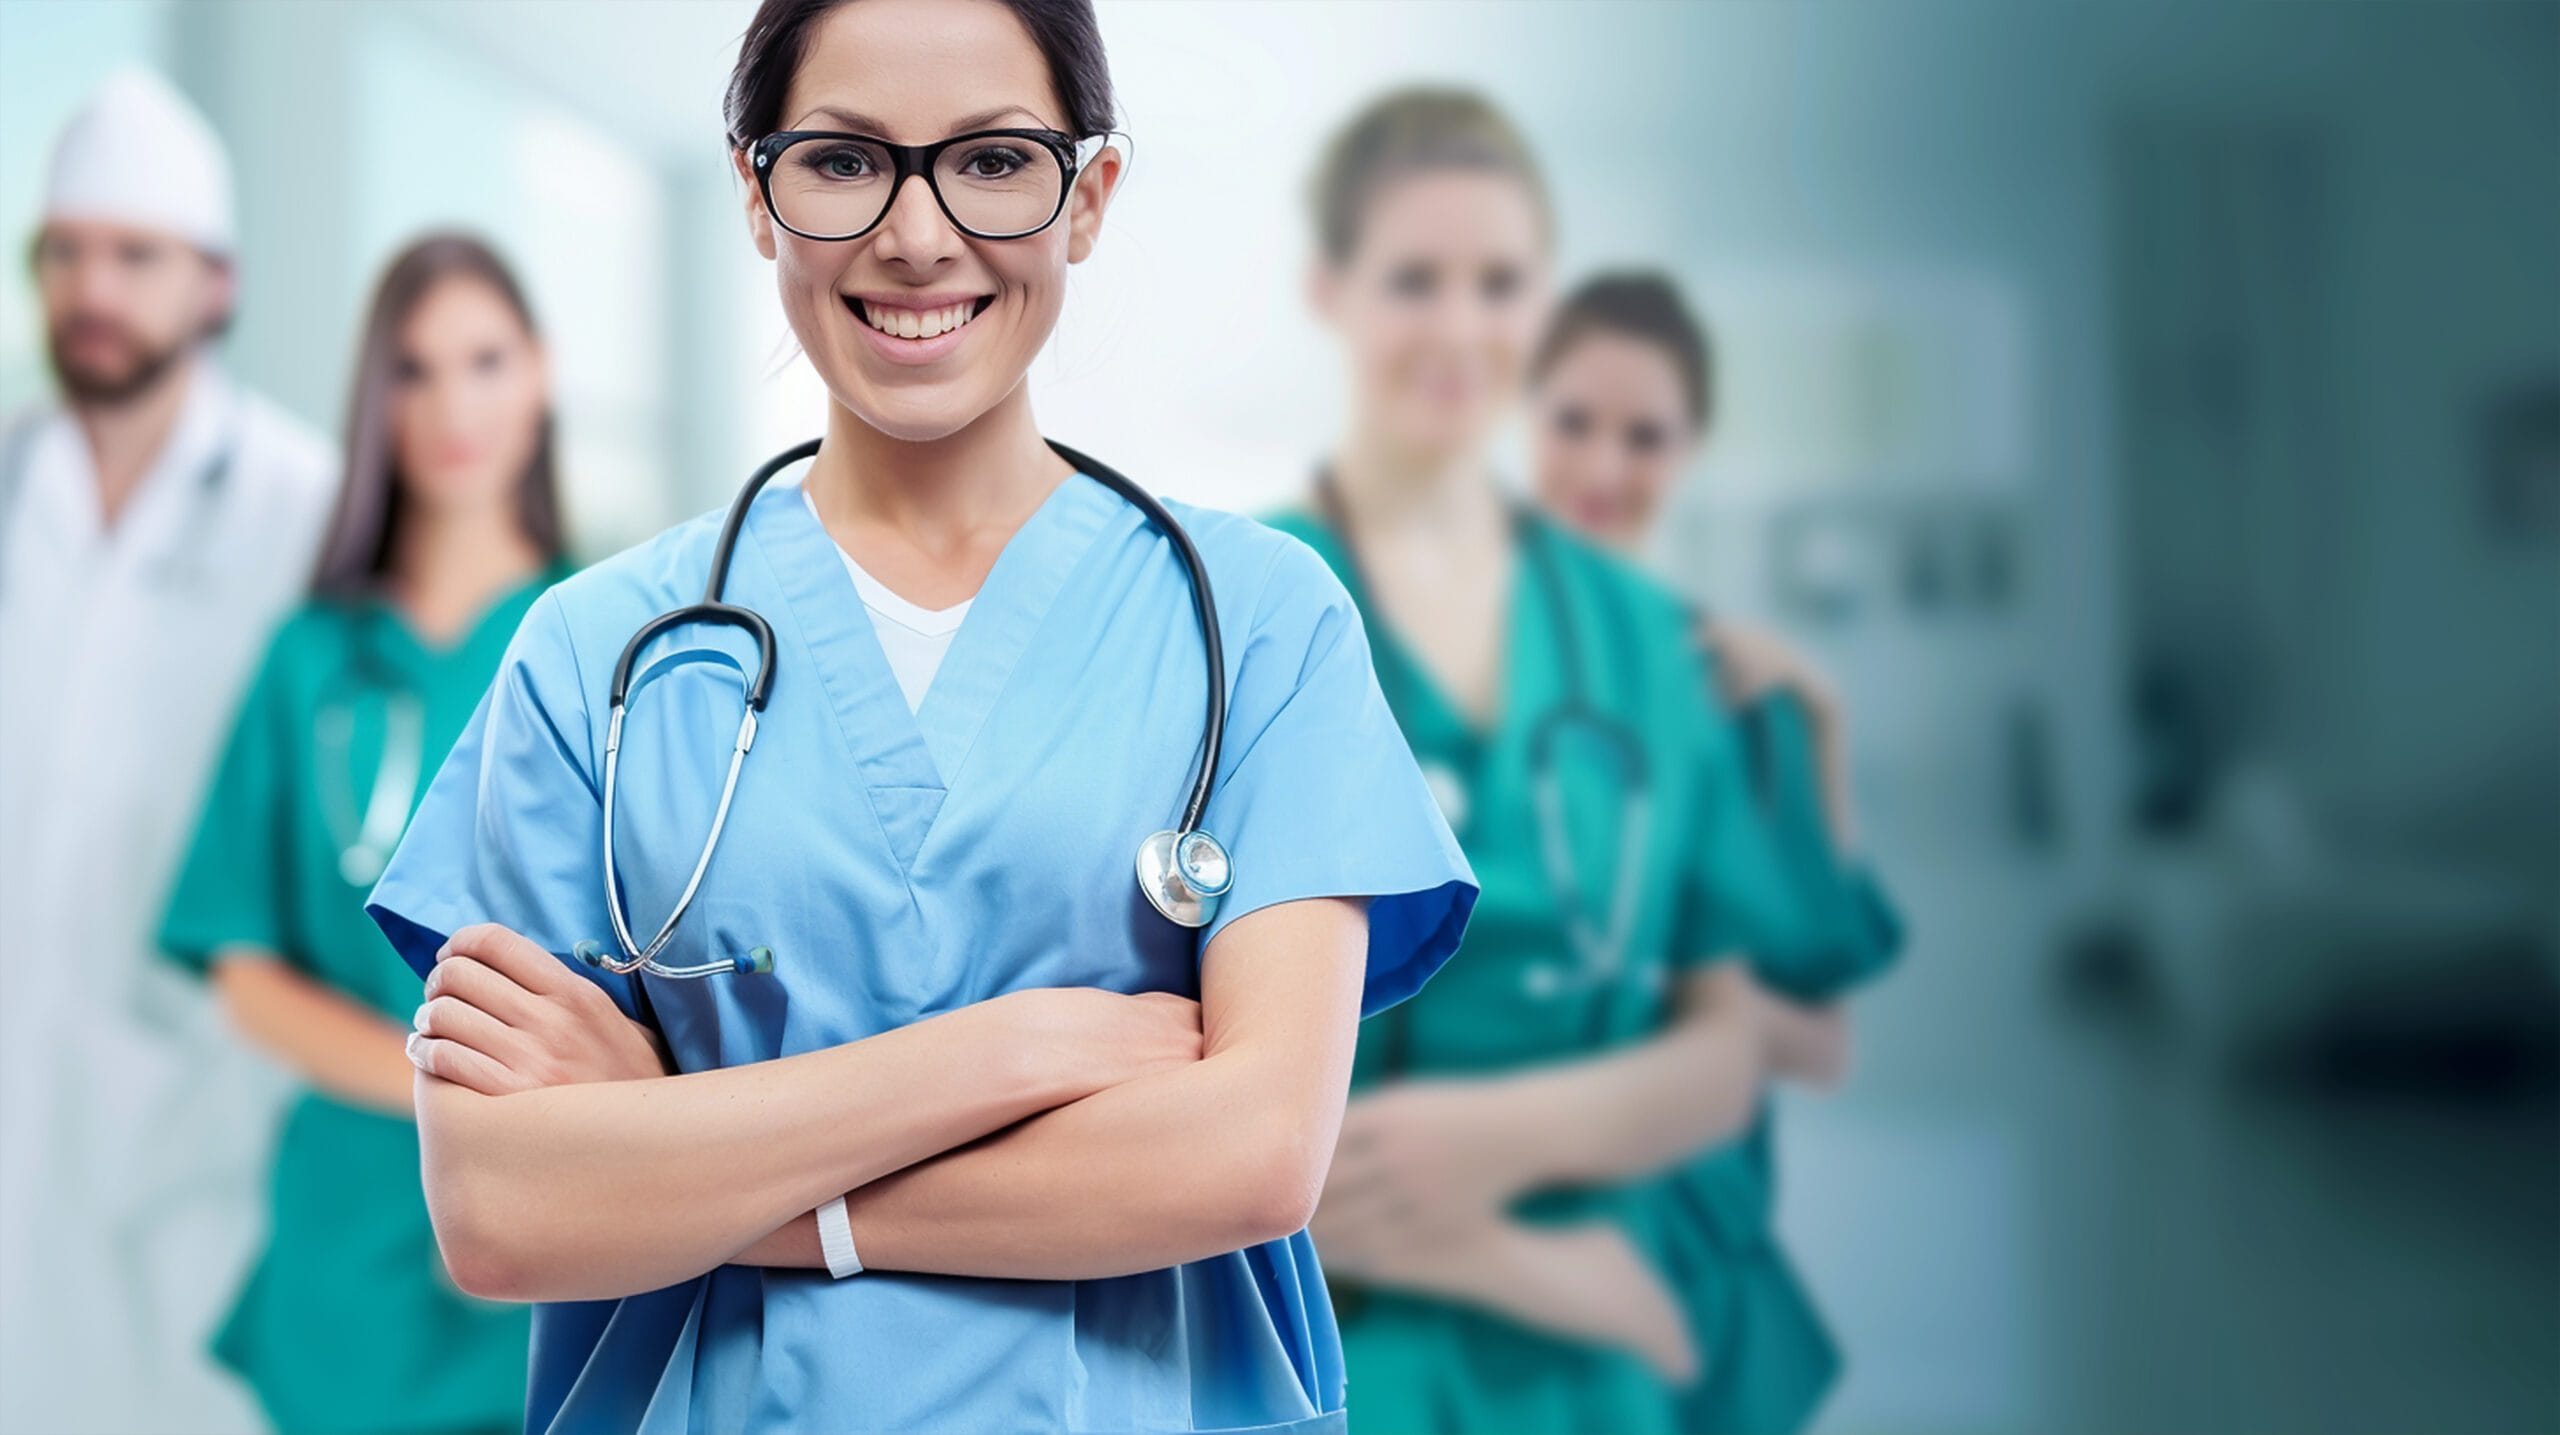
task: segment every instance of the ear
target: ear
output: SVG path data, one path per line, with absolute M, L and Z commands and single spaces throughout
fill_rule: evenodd
M 531 363 L 536 384 L 542 396 L 546 411 L 552 407 L 554 399 L 549 361 L 549 350 L 544 340 L 538 336 L 533 336 L 529 344 Z
M 1125 140 L 1114 134 L 1079 171 L 1068 200 L 1068 262 L 1082 263 L 1095 248 L 1104 214 L 1126 170 Z
M 207 305 L 203 322 L 208 329 L 226 323 L 236 314 L 237 286 L 237 268 L 231 261 L 209 258 L 205 260 L 210 276 L 207 292 Z
M 777 258 L 775 226 L 764 202 L 762 188 L 750 163 L 746 148 L 733 147 L 731 153 L 733 167 L 740 181 L 745 201 L 745 211 L 751 236 L 760 256 L 769 261 Z
M 1310 260 L 1304 273 L 1304 292 L 1309 308 L 1318 318 L 1329 326 L 1336 322 L 1336 310 L 1340 300 L 1343 281 L 1338 267 L 1321 256 Z

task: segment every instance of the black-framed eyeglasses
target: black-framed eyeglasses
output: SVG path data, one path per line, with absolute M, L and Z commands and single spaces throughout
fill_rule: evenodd
M 965 235 L 992 240 L 1023 238 L 1047 228 L 1061 213 L 1078 171 L 1110 136 L 1074 137 L 1056 130 L 1020 128 L 977 131 L 922 145 L 900 145 L 872 136 L 836 131 L 779 131 L 755 141 L 748 152 L 768 211 L 783 228 L 803 238 L 822 241 L 851 240 L 878 226 L 909 177 L 922 175 L 944 215 Z

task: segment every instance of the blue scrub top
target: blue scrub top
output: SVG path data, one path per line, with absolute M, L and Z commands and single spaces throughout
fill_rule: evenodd
M 778 957 L 773 975 L 675 982 L 583 972 L 660 1030 L 685 1070 L 738 1065 L 854 1041 L 1017 988 L 1070 985 L 1197 994 L 1199 957 L 1228 921 L 1274 903 L 1324 896 L 1370 897 L 1364 1014 L 1410 996 L 1455 949 L 1477 889 L 1377 686 L 1358 612 L 1322 561 L 1302 544 L 1246 519 L 1175 505 L 1215 583 L 1230 689 L 1230 722 L 1205 823 L 1234 854 L 1235 882 L 1211 928 L 1181 930 L 1148 907 L 1132 876 L 1136 844 L 1177 817 L 1199 749 L 1206 674 L 1190 590 L 1173 547 L 1112 491 L 1082 474 L 1063 481 L 1000 555 L 918 709 L 910 713 L 832 541 L 796 492 L 778 488 L 754 502 L 728 579 L 728 599 L 763 612 L 779 644 L 774 687 L 720 847 L 666 961 L 683 964 L 767 944 Z M 819 1272 L 728 1266 L 654 1294 L 535 1311 L 529 1430 L 1339 1430 L 1345 1398 L 1339 1338 L 1311 1244 L 1304 1234 L 1170 1270 L 1085 1282 L 1010 1281 L 878 1271 L 838 1282 Z M 509 926 L 558 954 L 609 934 L 600 856 L 602 751 L 613 662 L 641 622 L 700 596 L 721 515 L 714 512 L 564 582 L 530 611 L 491 690 L 424 801 L 368 908 L 411 966 L 423 972 L 452 930 L 483 919 Z M 652 933 L 690 872 L 716 803 L 742 704 L 736 667 L 679 661 L 631 697 L 621 746 L 616 857 L 633 928 Z M 652 649 L 716 648 L 753 669 L 753 648 L 736 629 L 691 627 Z

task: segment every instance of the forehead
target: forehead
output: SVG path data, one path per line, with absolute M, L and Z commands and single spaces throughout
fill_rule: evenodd
M 1555 393 L 1571 392 L 1579 398 L 1615 398 L 1628 407 L 1678 409 L 1683 402 L 1678 364 L 1669 351 L 1649 340 L 1621 332 L 1598 329 L 1576 338 L 1557 360 L 1544 386 Z
M 856 0 L 836 8 L 815 25 L 784 105 L 784 126 L 792 128 L 852 128 L 901 143 L 924 143 L 976 126 L 1069 128 L 1044 58 L 1015 13 L 997 0 Z
M 422 293 L 407 316 L 404 331 L 414 336 L 457 328 L 481 329 L 494 326 L 517 327 L 514 311 L 494 285 L 477 274 L 464 272 L 441 275 Z
M 39 235 L 48 242 L 93 246 L 127 246 L 145 248 L 192 249 L 187 240 L 167 232 L 106 219 L 65 216 L 46 220 Z
M 1360 226 L 1361 247 L 1380 253 L 1503 256 L 1517 258 L 1544 252 L 1544 234 L 1537 207 L 1525 187 L 1511 175 L 1493 169 L 1437 168 L 1387 178 L 1370 195 Z

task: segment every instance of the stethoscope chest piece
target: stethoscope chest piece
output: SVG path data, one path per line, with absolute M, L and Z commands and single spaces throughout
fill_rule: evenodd
M 373 849 L 351 847 L 340 851 L 339 868 L 342 880 L 351 886 L 368 887 L 378 880 L 387 864 L 387 855 Z
M 1152 906 L 1167 919 L 1185 928 L 1201 929 L 1214 921 L 1221 901 L 1233 884 L 1233 866 L 1226 848 L 1215 837 L 1203 830 L 1180 831 L 1168 829 L 1151 834 L 1139 847 L 1135 864 L 1139 885 Z

